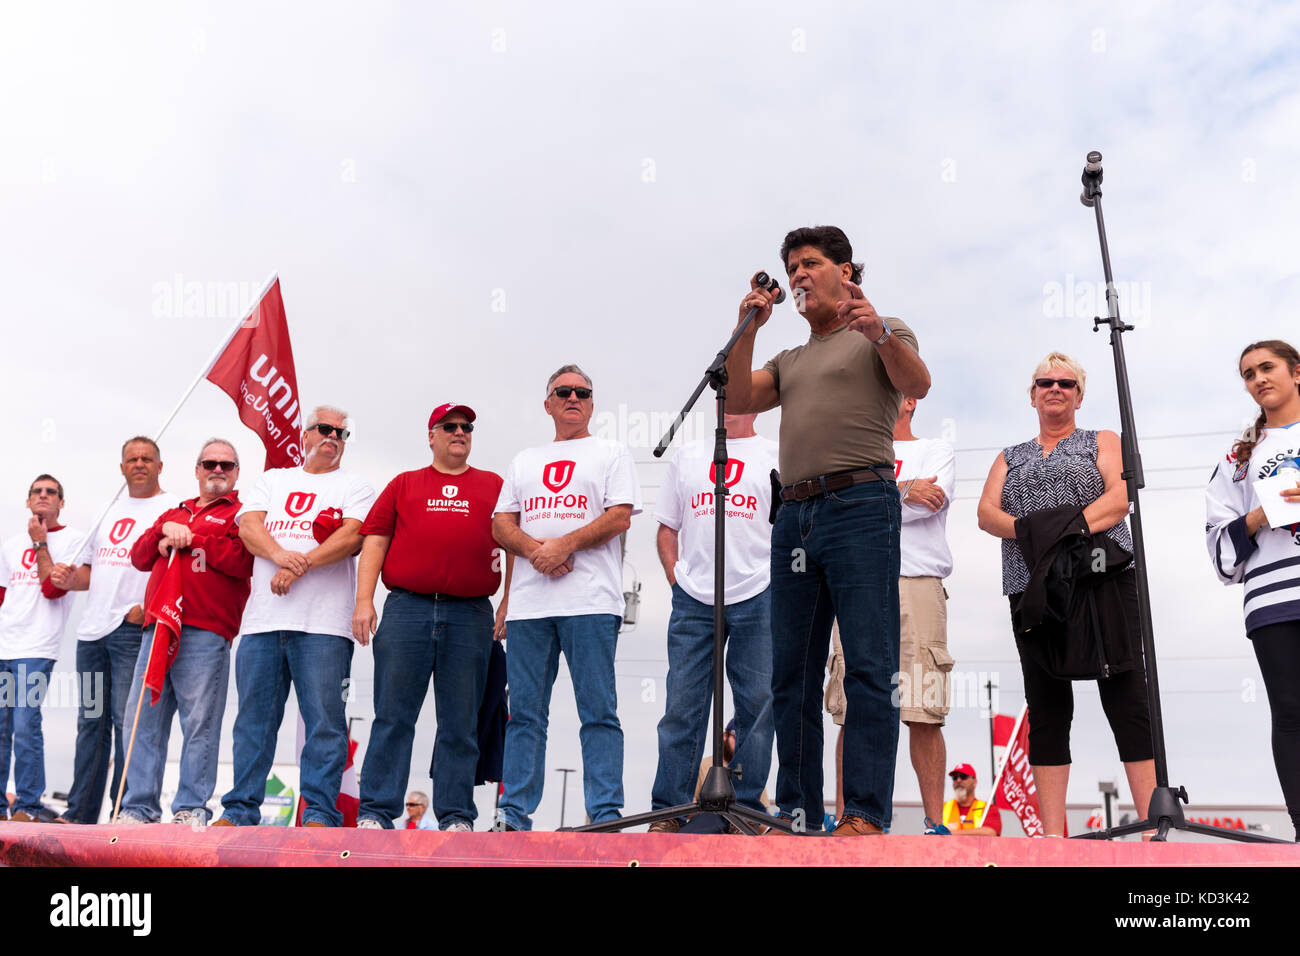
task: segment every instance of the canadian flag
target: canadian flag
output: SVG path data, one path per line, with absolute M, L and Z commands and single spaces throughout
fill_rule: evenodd
M 156 705 L 161 695 L 166 677 L 177 655 L 182 624 L 182 610 L 183 600 L 180 567 L 173 549 L 163 576 L 145 609 L 145 626 L 155 622 L 155 630 L 144 678 L 144 685 L 151 693 L 151 706 Z
M 336 804 L 337 808 L 342 814 L 344 827 L 356 827 L 360 803 L 359 784 L 354 764 L 357 742 L 351 739 L 349 733 L 347 757 L 341 781 L 339 796 Z M 300 766 L 302 753 L 305 745 L 305 725 L 300 713 L 297 726 L 297 760 Z M 302 815 L 306 807 L 306 803 L 300 792 L 295 819 L 295 826 L 302 826 Z
M 232 398 L 238 408 L 241 421 L 259 435 L 266 449 L 265 469 L 300 466 L 303 457 L 300 445 L 302 422 L 293 356 L 279 282 L 276 278 L 259 301 L 255 303 L 241 325 L 209 371 L 206 377 Z

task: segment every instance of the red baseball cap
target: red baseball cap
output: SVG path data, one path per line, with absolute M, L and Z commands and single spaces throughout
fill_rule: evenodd
M 976 773 L 973 767 L 968 763 L 960 763 L 949 772 L 949 776 L 956 774 L 963 774 L 972 778 L 976 778 Z
M 436 407 L 432 412 L 429 419 L 428 428 L 432 430 L 434 425 L 453 412 L 459 412 L 464 414 L 469 422 L 475 421 L 476 415 L 470 406 L 454 403 L 446 403 Z

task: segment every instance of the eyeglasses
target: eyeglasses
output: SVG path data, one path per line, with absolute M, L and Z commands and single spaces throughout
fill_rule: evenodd
M 575 394 L 579 400 L 586 400 L 591 398 L 593 393 L 592 389 L 581 387 L 561 386 L 553 389 L 551 393 L 558 397 L 567 400 L 570 396 Z
M 451 422 L 437 424 L 436 428 L 439 428 L 446 433 L 451 434 L 455 432 L 459 429 L 468 435 L 474 431 L 474 425 L 471 423 Z
M 205 471 L 215 471 L 220 470 L 226 473 L 231 472 L 239 467 L 239 462 L 207 459 L 203 459 L 199 464 Z
M 326 438 L 336 435 L 340 440 L 345 442 L 349 439 L 351 432 L 347 429 L 323 423 L 318 423 L 311 428 Z
M 1054 385 L 1058 385 L 1063 390 L 1071 390 L 1075 388 L 1078 383 L 1076 379 L 1066 378 L 1059 379 L 1047 378 L 1035 378 L 1034 383 L 1038 388 L 1045 389 L 1051 388 Z
M 417 802 L 408 802 L 404 805 L 408 808 L 415 807 L 421 807 L 425 805 Z
M 57 488 L 31 488 L 28 495 L 37 497 L 41 496 L 60 497 L 59 493 Z
M 957 781 L 963 781 L 967 780 L 972 779 L 969 775 L 959 773 L 955 773 L 950 775 L 952 780 Z

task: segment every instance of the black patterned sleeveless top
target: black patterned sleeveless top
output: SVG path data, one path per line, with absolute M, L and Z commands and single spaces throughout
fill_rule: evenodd
M 1004 449 L 1003 454 L 1008 470 L 1002 493 L 1002 509 L 1013 517 L 1018 518 L 1037 511 L 1064 505 L 1088 506 L 1104 493 L 1104 481 L 1096 465 L 1098 448 L 1096 431 L 1077 429 L 1058 443 L 1048 456 L 1042 456 L 1042 447 L 1036 439 Z M 1002 539 L 1003 594 L 1008 595 L 1023 592 L 1029 584 L 1029 571 L 1016 539 Z M 1133 546 L 1126 519 L 1104 532 L 1129 552 Z

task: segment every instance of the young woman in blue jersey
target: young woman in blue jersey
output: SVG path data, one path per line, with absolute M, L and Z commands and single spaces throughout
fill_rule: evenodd
M 1216 572 L 1224 584 L 1244 583 L 1245 626 L 1261 670 L 1270 707 L 1274 759 L 1288 811 L 1300 835 L 1300 522 L 1271 528 L 1259 496 L 1278 493 L 1256 488 L 1258 482 L 1289 471 L 1298 485 L 1279 492 L 1285 500 L 1300 503 L 1300 353 L 1286 342 L 1270 340 L 1247 345 L 1238 362 L 1244 385 L 1261 409 L 1255 423 L 1216 467 L 1206 492 L 1207 544 Z

